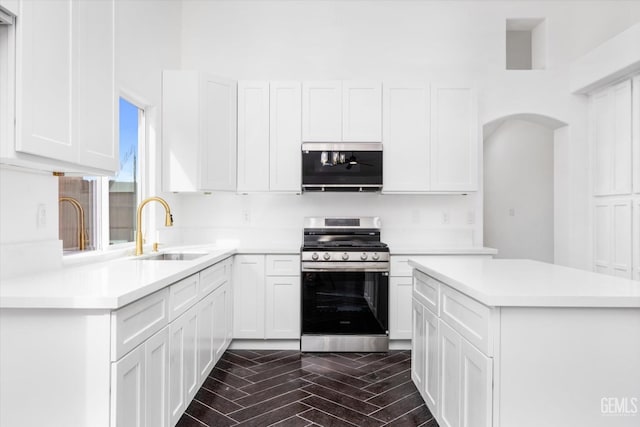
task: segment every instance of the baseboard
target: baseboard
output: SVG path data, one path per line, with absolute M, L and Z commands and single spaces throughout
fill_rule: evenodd
M 268 340 L 252 339 L 233 339 L 229 348 L 233 350 L 300 350 L 300 339 L 272 339 Z
M 390 340 L 389 343 L 389 349 L 392 350 L 411 350 L 412 348 L 411 344 L 411 340 Z
M 233 339 L 228 349 L 237 350 L 300 350 L 300 339 L 271 339 L 267 340 L 255 339 Z M 389 340 L 389 350 L 411 350 L 411 340 Z

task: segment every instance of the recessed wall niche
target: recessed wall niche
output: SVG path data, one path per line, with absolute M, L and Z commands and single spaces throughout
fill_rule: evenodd
M 506 20 L 506 70 L 525 70 L 544 69 L 546 66 L 546 22 L 544 18 L 515 18 Z

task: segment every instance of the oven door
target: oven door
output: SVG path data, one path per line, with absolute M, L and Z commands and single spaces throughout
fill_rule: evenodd
M 388 335 L 388 272 L 354 271 L 333 271 L 311 272 L 302 272 L 302 335 Z
M 330 144 L 304 143 L 302 149 L 302 188 L 306 191 L 320 190 L 325 191 L 376 191 L 382 188 L 382 148 L 381 144 L 354 143 L 350 144 Z

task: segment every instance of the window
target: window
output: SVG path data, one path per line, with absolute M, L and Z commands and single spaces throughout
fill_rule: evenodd
M 120 97 L 119 108 L 119 169 L 114 177 L 59 177 L 59 186 L 60 207 L 59 214 L 59 234 L 65 253 L 70 253 L 82 250 L 99 250 L 111 246 L 135 241 L 136 210 L 141 198 L 141 161 L 145 139 L 144 110 L 126 99 Z

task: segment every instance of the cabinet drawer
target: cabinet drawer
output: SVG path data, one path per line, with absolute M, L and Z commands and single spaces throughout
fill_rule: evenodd
M 200 272 L 199 295 L 199 299 L 207 295 L 230 279 L 232 263 L 230 258 L 213 265 Z
M 111 360 L 116 361 L 131 350 L 168 324 L 168 311 L 169 289 L 164 289 L 132 303 L 116 311 L 112 312 L 111 317 L 112 335 L 111 356 Z
M 300 275 L 300 255 L 266 255 L 266 276 L 296 276 Z
M 395 277 L 412 277 L 412 267 L 408 263 L 409 258 L 405 257 L 391 256 L 390 259 L 390 276 Z
M 415 271 L 413 278 L 413 293 L 414 297 L 435 314 L 439 316 L 439 292 L 440 284 L 438 281 L 419 271 Z
M 183 313 L 199 300 L 199 274 L 195 274 L 173 284 L 169 288 L 170 295 L 169 316 L 169 320 L 172 321 Z
M 492 354 L 490 322 L 491 320 L 491 309 L 480 303 L 445 285 L 440 285 L 440 316 L 446 323 L 479 349 L 486 355 L 491 356 Z

